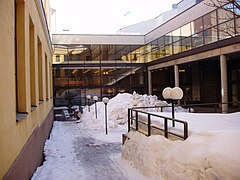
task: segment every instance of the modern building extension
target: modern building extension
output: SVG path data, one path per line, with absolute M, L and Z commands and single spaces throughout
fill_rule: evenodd
M 114 35 L 95 35 L 73 34 L 53 34 L 54 55 L 53 62 L 54 86 L 54 100 L 56 106 L 67 105 L 85 105 L 86 94 L 97 95 L 100 97 L 107 96 L 111 97 L 120 92 L 130 92 L 147 93 L 156 95 L 162 98 L 162 90 L 166 87 L 180 86 L 184 91 L 183 103 L 224 103 L 233 102 L 230 106 L 236 106 L 240 98 L 240 21 L 239 0 L 234 1 L 235 4 L 231 3 L 222 3 L 220 7 L 215 7 L 209 4 L 210 1 L 194 0 L 184 0 L 177 4 L 173 5 L 173 9 L 155 18 L 124 28 L 120 29 L 118 33 Z M 223 113 L 228 111 L 228 104 L 222 104 Z
M 0 48 L 0 58 L 1 64 L 0 69 L 1 85 L 0 108 L 0 179 L 30 179 L 35 170 L 43 162 L 43 147 L 45 142 L 49 135 L 52 126 L 53 118 L 53 107 L 52 74 L 52 58 L 53 52 L 51 44 L 47 21 L 50 12 L 49 1 L 33 0 L 0 0 L 0 37 L 1 41 Z

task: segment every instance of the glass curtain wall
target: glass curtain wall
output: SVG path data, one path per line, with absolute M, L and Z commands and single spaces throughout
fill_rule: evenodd
M 55 106 L 69 106 L 77 105 L 84 106 L 87 104 L 86 95 L 96 96 L 100 99 L 105 96 L 110 98 L 114 96 L 118 93 L 126 92 L 131 93 L 135 91 L 139 93 L 146 93 L 146 68 L 144 63 L 144 59 L 139 55 L 143 52 L 138 48 L 141 46 L 119 45 L 55 45 L 54 50 L 55 54 L 53 58 L 53 69 Z M 93 103 L 92 98 L 89 103 Z
M 143 47 L 140 48 L 144 51 L 138 50 L 144 52 L 139 54 L 144 57 L 146 63 L 151 61 L 175 54 L 191 49 L 199 47 L 208 44 L 235 36 L 240 34 L 240 20 L 239 15 L 240 10 L 231 3 L 224 5 L 224 8 L 220 8 L 211 12 L 180 27 L 151 42 Z

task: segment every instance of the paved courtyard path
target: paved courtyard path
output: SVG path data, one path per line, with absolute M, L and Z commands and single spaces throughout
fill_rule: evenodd
M 41 167 L 39 167 L 32 178 L 34 180 L 48 180 L 46 179 L 53 180 L 76 180 L 127 180 L 129 179 L 121 166 L 118 162 L 120 156 L 121 150 L 121 142 L 108 142 L 99 140 L 95 138 L 101 133 L 104 134 L 104 131 L 101 132 L 93 130 L 87 130 L 82 126 L 73 122 L 54 122 L 54 126 L 50 136 L 50 139 L 46 142 L 45 149 L 46 160 Z

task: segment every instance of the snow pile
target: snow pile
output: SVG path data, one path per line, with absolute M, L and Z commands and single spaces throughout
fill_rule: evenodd
M 122 149 L 122 158 L 128 161 L 144 175 L 152 178 L 173 179 L 209 179 L 207 180 L 216 179 L 240 179 L 239 169 L 240 165 L 240 156 L 239 152 L 240 148 L 240 113 L 228 114 L 192 114 L 183 113 L 177 114 L 189 122 L 190 135 L 186 141 L 172 141 L 165 138 L 163 136 L 155 135 L 148 137 L 136 132 L 130 132 L 128 135 L 129 139 L 125 143 Z
M 74 136 L 74 133 L 80 133 L 73 130 L 75 129 L 73 128 L 67 124 L 66 123 L 67 126 L 62 129 L 62 123 L 57 121 L 55 121 L 53 125 L 53 128 L 51 132 L 50 137 L 45 143 L 44 150 L 45 161 L 44 161 L 42 166 L 38 167 L 36 171 L 31 179 L 34 180 L 39 180 L 39 179 L 43 180 L 52 179 L 50 180 L 69 179 L 76 179 L 77 176 L 80 180 L 83 175 L 85 173 L 76 161 L 72 140 Z M 65 122 L 68 123 L 70 122 Z
M 128 108 L 137 107 L 144 107 L 165 106 L 171 106 L 167 102 L 159 100 L 157 96 L 153 95 L 141 95 L 134 92 L 133 94 L 125 93 L 120 93 L 111 99 L 109 101 L 107 105 L 107 111 L 108 117 L 107 115 L 108 127 L 111 128 L 115 128 L 119 125 L 122 125 L 127 123 L 128 115 Z M 97 105 L 97 117 L 96 119 L 95 104 L 91 105 L 90 108 L 90 113 L 89 111 L 89 107 L 85 107 L 83 111 L 83 113 L 81 119 L 85 119 L 86 120 L 82 122 L 87 126 L 85 127 L 96 129 L 103 129 L 105 125 L 105 106 L 103 102 L 97 102 L 96 107 Z M 159 108 L 150 108 L 144 110 L 148 111 L 152 111 L 159 112 L 162 110 Z M 180 107 L 176 107 L 175 110 L 177 112 L 186 112 L 187 110 Z M 171 107 L 167 107 L 163 108 L 164 113 L 165 112 L 171 112 Z
M 114 163 L 123 162 L 116 166 L 109 160 L 109 167 L 114 165 L 115 171 L 109 170 L 105 173 L 115 173 L 121 170 L 130 178 L 129 174 L 133 174 L 130 179 L 146 179 L 150 180 L 157 179 L 172 179 L 187 180 L 204 179 L 208 180 L 223 179 L 240 179 L 239 169 L 240 165 L 240 112 L 231 114 L 193 113 L 187 113 L 183 112 L 174 114 L 177 118 L 188 122 L 189 130 L 189 136 L 187 140 L 183 141 L 172 141 L 158 135 L 147 137 L 139 133 L 131 132 L 128 135 L 129 139 L 127 140 L 122 148 L 122 156 L 118 153 L 119 160 L 114 159 Z M 91 144 L 98 154 L 98 146 L 94 147 L 94 145 L 103 145 L 108 142 L 120 144 L 122 134 L 127 132 L 126 124 L 119 126 L 119 122 L 125 119 L 126 115 L 126 108 L 134 106 L 146 106 L 165 102 L 157 101 L 157 97 L 135 94 L 119 94 L 108 102 L 108 126 L 116 127 L 109 130 L 108 136 L 105 132 L 104 104 L 101 102 L 97 102 L 98 112 L 98 118 L 95 117 L 95 104 L 90 107 L 90 113 L 87 106 L 81 118 L 82 123 L 68 122 L 59 122 L 55 121 L 49 140 L 45 144 L 44 152 L 46 159 L 42 166 L 38 168 L 32 179 L 34 180 L 51 179 L 89 179 L 89 174 L 92 170 L 92 166 L 87 167 L 85 163 L 78 159 L 82 141 L 82 146 L 90 145 L 84 141 L 90 139 L 97 143 Z M 154 112 L 163 116 L 171 116 L 170 112 Z M 98 177 L 90 179 L 100 179 L 102 172 L 99 171 Z M 98 162 L 100 170 L 103 165 Z M 91 157 L 95 154 L 88 153 Z M 141 172 L 141 176 L 137 173 L 132 172 Z M 175 128 L 179 128 L 177 122 Z M 87 153 L 84 158 L 88 158 Z

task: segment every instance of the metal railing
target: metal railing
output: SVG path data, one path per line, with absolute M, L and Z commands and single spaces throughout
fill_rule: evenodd
M 185 121 L 174 119 L 156 114 L 140 110 L 141 108 L 142 107 L 138 107 L 136 108 L 129 108 L 128 111 L 128 131 L 129 133 L 131 129 L 133 129 L 144 134 L 148 136 L 152 136 L 152 130 L 155 129 L 161 132 L 163 132 L 163 136 L 169 139 L 169 135 L 179 138 L 184 139 L 184 140 L 188 138 L 188 123 Z M 183 129 L 179 135 L 179 129 L 170 127 L 168 122 L 172 122 L 172 124 L 179 123 L 183 125 Z M 154 124 L 152 120 L 153 118 L 157 119 L 158 122 L 163 122 L 160 124 Z M 140 124 L 146 127 L 147 127 L 147 131 L 142 130 L 145 128 L 139 128 Z M 146 116 L 143 116 L 141 120 L 139 114 L 143 114 Z M 152 107 L 150 108 L 154 108 L 156 107 Z M 149 108 L 151 107 L 146 107 Z
M 227 104 L 229 105 L 228 111 L 231 112 L 236 112 L 240 111 L 240 101 L 236 101 L 238 102 L 230 102 L 224 103 L 220 102 L 214 103 L 204 103 L 186 104 L 179 104 L 181 105 L 175 104 L 174 106 L 175 108 L 180 107 L 185 108 L 189 113 L 196 112 L 208 112 L 221 113 L 222 111 L 221 106 Z M 143 109 L 158 108 L 162 113 L 164 110 L 164 108 L 173 107 L 170 105 L 163 105 L 161 106 L 142 107 L 135 107 L 138 109 Z M 231 108 L 230 106 L 231 104 Z

